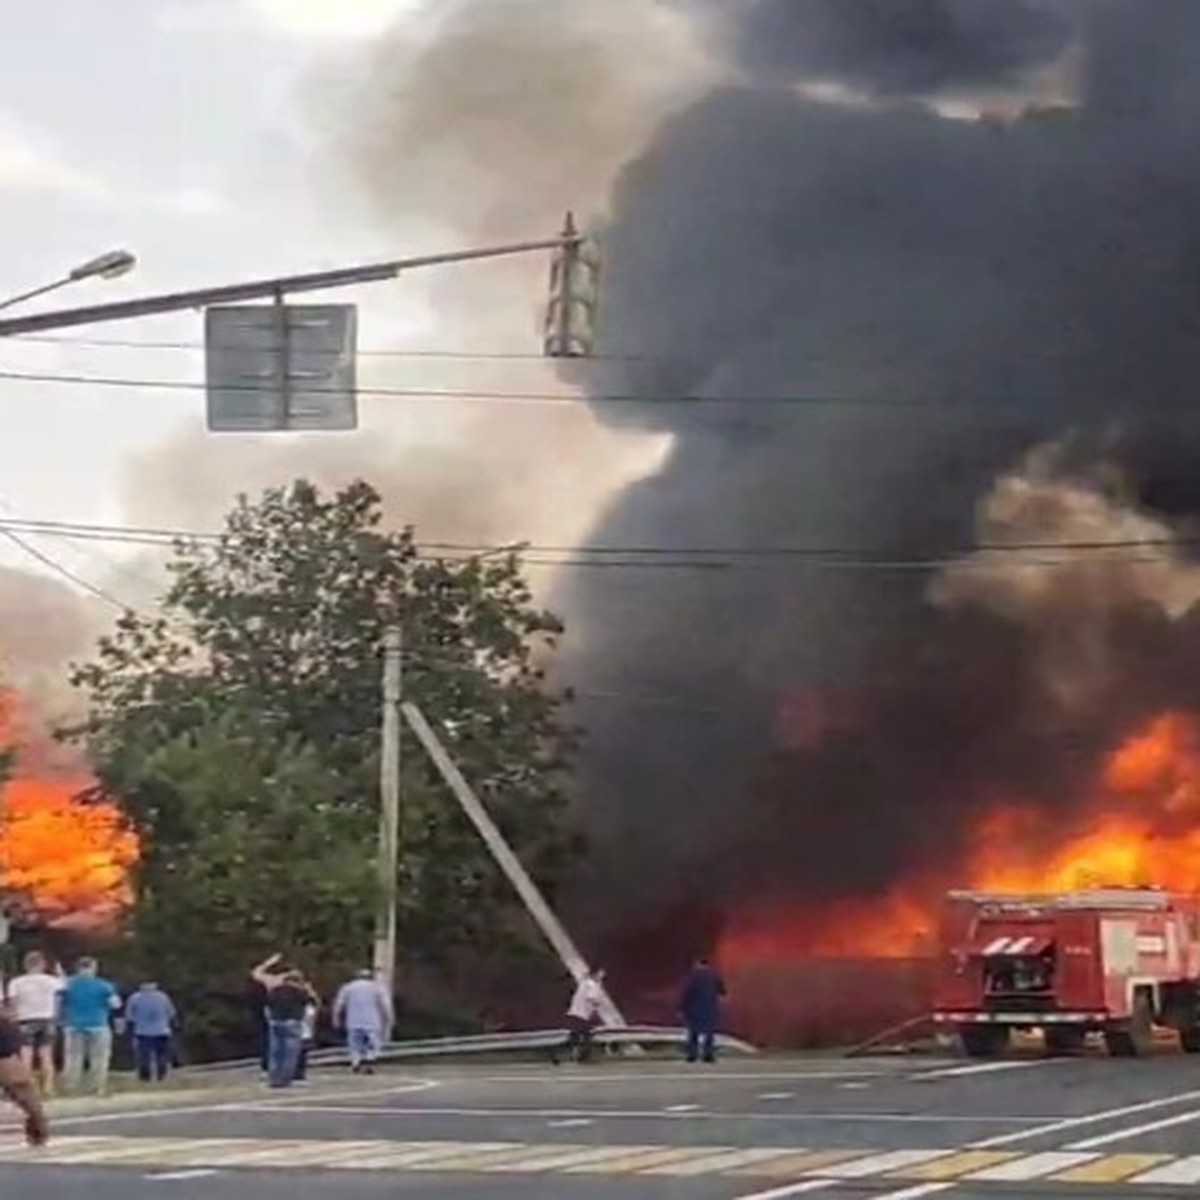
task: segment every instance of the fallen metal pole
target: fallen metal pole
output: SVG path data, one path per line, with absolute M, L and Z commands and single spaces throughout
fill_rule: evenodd
M 522 900 L 527 910 L 570 974 L 579 983 L 589 972 L 588 964 L 528 873 L 515 854 L 417 706 L 409 701 L 400 705 L 403 716 L 485 843 L 490 852 Z M 626 1020 L 602 986 L 601 1017 L 608 1026 L 627 1026 Z

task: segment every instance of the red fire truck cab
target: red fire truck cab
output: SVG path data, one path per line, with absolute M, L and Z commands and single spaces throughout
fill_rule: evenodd
M 1002 1053 L 1015 1029 L 1043 1029 L 1048 1048 L 1059 1053 L 1080 1048 L 1088 1032 L 1101 1031 L 1111 1055 L 1133 1056 L 1149 1052 L 1155 1024 L 1176 1029 L 1186 1052 L 1200 1052 L 1200 897 L 1176 895 L 1152 888 L 1108 888 L 1052 895 L 1014 895 L 952 892 L 945 899 L 940 928 L 934 1018 L 940 1027 L 956 1031 L 968 1056 L 981 1057 Z

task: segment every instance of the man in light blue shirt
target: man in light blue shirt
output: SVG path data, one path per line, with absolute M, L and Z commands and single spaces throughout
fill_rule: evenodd
M 78 1090 L 83 1085 L 85 1065 L 87 1069 L 89 1089 L 100 1095 L 106 1094 L 112 1054 L 112 1036 L 111 1015 L 121 1007 L 120 995 L 112 984 L 98 975 L 98 964 L 94 958 L 83 958 L 77 963 L 75 973 L 68 978 L 62 993 L 61 1008 L 64 1037 L 64 1074 L 67 1085 L 71 1090 Z
M 175 1006 L 169 996 L 159 988 L 156 982 L 146 981 L 127 1001 L 125 1015 L 133 1035 L 138 1075 L 142 1082 L 161 1081 L 167 1077 L 171 1063 L 171 1051 L 172 1033 L 177 1017 Z
M 386 989 L 375 977 L 370 969 L 359 971 L 356 978 L 343 986 L 338 992 L 333 1009 L 334 1026 L 345 1029 L 352 1072 L 373 1074 L 375 1061 L 386 1037 L 390 1036 L 393 1023 L 392 1003 Z

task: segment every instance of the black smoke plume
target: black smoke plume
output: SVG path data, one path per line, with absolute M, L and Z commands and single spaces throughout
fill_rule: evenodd
M 585 642 L 574 663 L 590 738 L 587 811 L 600 854 L 578 903 L 614 930 L 650 927 L 665 911 L 719 911 L 768 896 L 810 899 L 873 890 L 931 862 L 953 874 L 971 818 L 997 795 L 1016 794 L 1043 805 L 1049 829 L 1071 808 L 1103 745 L 1157 706 L 1200 707 L 1200 653 L 1187 548 L 1161 550 L 1160 574 L 1132 579 L 1125 564 L 1056 566 L 1036 595 L 1014 590 L 1004 568 L 897 569 L 789 557 L 787 547 L 826 547 L 894 561 L 954 557 L 979 539 L 1062 540 L 1080 524 L 1104 538 L 1136 521 L 1170 541 L 1200 517 L 1200 159 L 1193 145 L 1200 7 L 1191 0 L 824 0 L 762 0 L 687 6 L 737 75 L 665 123 L 619 180 L 607 235 L 606 347 L 619 357 L 586 375 L 595 410 L 606 421 L 670 432 L 675 446 L 662 472 L 620 494 L 599 522 L 590 545 L 762 550 L 711 569 L 677 569 L 654 557 L 642 568 L 579 570 L 558 597 Z M 779 712 L 797 692 L 844 710 L 834 730 L 805 750 L 782 749 Z M 990 106 L 1000 85 L 1030 97 L 1049 80 L 1062 94 L 1017 118 L 964 119 L 963 102 Z M 841 104 L 805 85 L 833 79 L 846 85 Z M 1050 460 L 1029 451 L 1057 442 Z

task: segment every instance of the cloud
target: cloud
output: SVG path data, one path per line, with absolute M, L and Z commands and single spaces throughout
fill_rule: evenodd
M 5 116 L 0 116 L 0 191 L 9 190 L 68 193 L 93 199 L 104 198 L 109 190 L 101 180 L 70 164 L 54 145 L 52 139 Z

